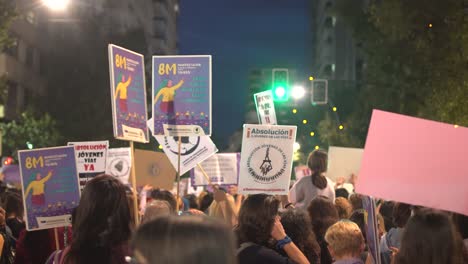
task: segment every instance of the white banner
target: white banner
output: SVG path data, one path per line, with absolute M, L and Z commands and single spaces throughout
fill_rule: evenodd
M 260 125 L 261 124 L 270 125 L 277 125 L 277 122 L 275 110 L 274 106 L 273 95 L 271 89 L 266 91 L 254 94 L 254 98 Z
M 212 184 L 223 185 L 237 185 L 238 181 L 239 170 L 240 154 L 238 153 L 220 153 L 212 156 L 204 161 L 200 164 L 209 177 Z M 194 186 L 206 185 L 210 185 L 209 184 L 202 172 L 197 165 L 191 172 L 191 176 Z
M 112 148 L 108 149 L 107 160 L 106 170 L 106 174 L 108 174 L 117 178 L 122 181 L 123 184 L 129 184 L 129 178 L 131 171 L 131 148 Z
M 293 147 L 296 137 L 296 126 L 278 126 L 256 125 L 244 124 L 240 169 L 239 185 L 238 189 L 240 194 L 254 194 L 258 193 L 277 194 L 287 194 L 289 190 L 289 185 L 291 176 L 293 153 Z
M 68 142 L 68 146 L 74 146 L 75 150 L 76 161 L 77 169 L 79 175 L 80 183 L 81 188 L 83 188 L 87 181 L 91 180 L 91 179 L 100 174 L 105 173 L 106 169 L 106 163 L 107 153 L 109 142 L 107 141 L 92 141 L 90 142 Z

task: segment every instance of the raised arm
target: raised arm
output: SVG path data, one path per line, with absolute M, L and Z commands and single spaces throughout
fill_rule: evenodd
M 167 88 L 162 88 L 162 90 L 161 88 L 155 97 L 154 100 L 154 104 L 156 104 L 159 99 L 159 97 L 164 93 L 163 89 L 164 90 Z
M 170 87 L 173 88 L 175 90 L 179 89 L 183 84 L 184 82 L 184 80 L 180 80 L 182 81 L 178 81 L 180 82 L 174 86 Z
M 47 174 L 47 176 L 40 180 L 43 184 L 44 183 L 48 181 L 52 176 L 52 171 L 48 171 L 50 172 Z
M 26 198 L 31 190 L 32 188 L 32 186 L 33 182 L 31 182 L 27 187 L 25 191 L 24 196 Z

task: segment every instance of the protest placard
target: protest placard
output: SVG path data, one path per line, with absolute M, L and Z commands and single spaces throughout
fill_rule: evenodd
M 372 116 L 363 156 L 362 165 L 356 185 L 356 192 L 369 195 L 374 197 L 455 212 L 468 215 L 468 182 L 465 177 L 468 173 L 468 147 L 468 128 L 381 111 L 374 110 Z
M 311 176 L 312 174 L 312 172 L 308 166 L 304 165 L 294 166 L 295 176 L 295 180 L 297 181 L 303 177 L 307 176 Z
M 342 147 L 330 146 L 328 152 L 328 163 L 327 176 L 334 181 L 342 177 L 346 180 L 350 179 L 351 175 L 359 175 L 361 164 L 362 159 L 363 149 L 357 148 L 348 148 Z
M 214 155 L 202 162 L 200 164 L 207 174 L 210 179 L 211 184 L 222 185 L 238 185 L 239 170 L 240 158 L 240 153 L 220 153 Z M 193 186 L 204 186 L 210 184 L 204 176 L 202 172 L 199 167 L 195 167 L 195 168 L 191 170 L 191 180 Z
M 136 181 L 137 187 L 143 186 L 147 184 L 151 185 L 155 188 L 160 188 L 168 190 L 172 188 L 176 176 L 176 172 L 166 155 L 164 153 L 144 150 L 135 149 L 135 157 Z
M 274 106 L 273 95 L 271 89 L 266 91 L 254 94 L 254 99 L 257 111 L 258 118 L 259 120 L 259 124 L 272 125 L 277 125 L 277 122 L 275 110 Z
M 114 135 L 117 139 L 141 142 L 145 143 L 149 141 L 148 130 L 146 125 L 147 115 L 146 94 L 144 62 L 144 58 L 141 54 L 110 44 L 108 47 L 111 90 L 111 95 L 113 118 Z
M 107 150 L 106 170 L 106 174 L 113 176 L 120 180 L 124 184 L 129 184 L 129 179 L 131 168 L 131 148 L 111 148 Z
M 362 201 L 363 207 L 365 214 L 365 219 L 366 237 L 368 248 L 372 258 L 370 263 L 379 264 L 381 263 L 379 243 L 380 243 L 377 218 L 375 201 L 371 197 L 367 196 L 363 196 L 363 200 Z
M 71 145 L 66 147 L 59 147 L 30 150 L 22 150 L 18 152 L 25 214 L 26 228 L 29 231 L 65 226 L 71 224 L 71 212 L 79 204 L 80 194 L 74 149 Z
M 244 194 L 266 193 L 271 194 L 287 194 L 289 190 L 289 186 L 292 168 L 293 147 L 296 137 L 296 126 L 280 126 L 258 125 L 244 124 L 239 180 L 239 193 Z
M 106 165 L 107 151 L 109 143 L 108 141 L 95 141 L 91 142 L 69 142 L 68 145 L 70 146 L 74 146 L 75 150 L 76 159 L 79 178 L 81 188 L 84 188 L 84 185 L 90 180 L 96 176 L 100 174 L 105 173 L 106 169 Z
M 207 55 L 202 55 L 194 56 L 153 56 L 153 91 L 152 100 L 154 125 L 153 132 L 154 135 L 178 136 L 192 136 L 211 135 L 211 56 Z

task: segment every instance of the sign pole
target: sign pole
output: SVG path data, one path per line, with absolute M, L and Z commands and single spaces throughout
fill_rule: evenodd
M 58 232 L 57 228 L 54 228 L 54 232 L 55 242 L 56 250 L 59 250 L 60 248 L 59 241 Z
M 135 226 L 139 226 L 139 212 L 138 208 L 137 191 L 136 181 L 135 162 L 134 142 L 130 141 L 131 155 L 131 180 L 133 188 L 133 193 L 132 191 L 133 197 L 134 216 L 135 220 Z
M 179 135 L 178 140 L 178 161 L 177 178 L 177 211 L 181 210 L 180 209 L 179 201 L 180 197 L 180 176 L 181 167 L 180 169 L 181 153 L 181 138 Z

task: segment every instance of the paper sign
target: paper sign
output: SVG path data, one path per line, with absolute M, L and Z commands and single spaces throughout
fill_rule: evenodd
M 25 212 L 26 227 L 28 231 L 58 227 L 67 226 L 71 223 L 71 213 L 74 208 L 78 206 L 80 199 L 80 195 L 74 148 L 71 146 L 65 147 L 46 148 L 31 150 L 23 150 L 18 153 L 19 159 L 22 189 Z
M 147 184 L 151 185 L 155 188 L 160 188 L 168 190 L 172 188 L 176 176 L 176 172 L 166 155 L 164 153 L 151 151 L 141 150 L 135 149 L 135 159 L 136 181 L 137 186 L 143 186 Z
M 240 153 L 219 153 L 221 154 L 216 154 L 207 159 L 200 164 L 209 177 L 212 184 L 219 185 L 238 185 L 239 169 L 240 157 Z M 196 166 L 191 172 L 191 177 L 193 186 L 209 185 L 209 183 L 198 166 Z
M 380 198 L 455 212 L 468 215 L 468 183 L 467 179 L 468 171 L 468 147 L 468 128 L 462 127 L 380 111 L 374 109 L 364 151 L 362 164 L 356 187 L 356 192 Z
M 114 45 L 108 45 L 109 60 L 111 91 L 111 96 L 113 115 L 114 136 L 118 139 L 147 143 L 149 140 L 148 131 L 146 125 L 147 115 L 144 61 L 143 55 L 134 52 Z
M 365 212 L 365 222 L 366 234 L 367 244 L 372 257 L 371 262 L 375 264 L 380 264 L 381 262 L 380 255 L 378 225 L 376 211 L 375 201 L 371 197 L 367 196 L 363 196 L 363 208 Z
M 129 178 L 131 171 L 131 148 L 112 148 L 108 150 L 107 154 L 106 169 L 106 174 L 113 176 L 119 179 L 125 185 L 129 184 Z
M 292 168 L 293 147 L 296 137 L 296 126 L 282 126 L 252 125 L 248 124 L 244 125 L 242 146 L 240 168 L 239 185 L 238 189 L 240 194 L 254 194 L 258 193 L 277 194 L 288 194 Z
M 260 124 L 271 125 L 277 125 L 277 122 L 275 110 L 274 106 L 273 95 L 271 90 L 266 91 L 254 94 L 254 98 L 258 116 L 259 122 Z
M 308 166 L 304 165 L 302 165 L 294 167 L 295 175 L 296 179 L 295 180 L 297 181 L 303 177 L 312 175 L 312 172 Z
M 21 189 L 21 179 L 19 165 L 15 164 L 11 164 L 9 165 L 4 165 L 1 167 L 0 174 L 0 180 L 15 187 L 19 189 Z
M 349 148 L 330 146 L 328 153 L 328 165 L 327 176 L 334 181 L 341 177 L 345 177 L 345 180 L 349 180 L 352 174 L 358 176 L 359 174 L 362 159 L 363 149 L 355 148 Z
M 211 56 L 205 55 L 198 56 L 153 56 L 153 114 L 154 124 L 153 135 L 179 136 L 194 136 L 211 135 Z
M 106 162 L 108 145 L 109 145 L 108 141 L 95 141 L 93 142 L 69 142 L 67 145 L 75 147 L 75 152 L 78 172 L 80 183 L 82 189 L 86 183 L 97 175 L 105 173 L 106 169 Z

